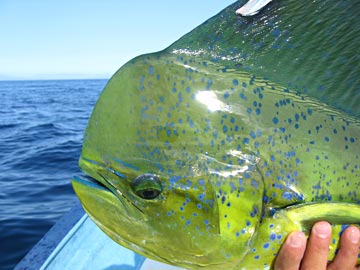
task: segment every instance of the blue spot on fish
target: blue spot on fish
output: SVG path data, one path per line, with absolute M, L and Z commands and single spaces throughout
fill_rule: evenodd
M 274 117 L 272 121 L 274 124 L 278 124 L 279 123 L 279 119 L 276 117 Z

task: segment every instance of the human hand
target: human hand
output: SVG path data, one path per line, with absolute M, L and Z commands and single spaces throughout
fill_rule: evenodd
M 351 226 L 345 230 L 340 239 L 340 249 L 334 260 L 328 264 L 327 258 L 331 235 L 331 227 L 329 223 L 325 222 L 318 222 L 313 226 L 308 243 L 305 234 L 301 232 L 293 232 L 288 236 L 277 257 L 274 266 L 274 270 L 351 270 L 360 269 L 360 268 L 356 266 L 358 256 L 360 239 L 360 232 L 358 228 L 354 226 Z

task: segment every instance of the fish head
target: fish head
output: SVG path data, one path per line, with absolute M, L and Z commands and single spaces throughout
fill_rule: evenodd
M 233 145 L 227 141 L 238 132 L 232 119 L 223 119 L 228 109 L 218 97 L 224 94 L 207 90 L 206 86 L 209 82 L 200 79 L 207 74 L 199 74 L 176 59 L 169 61 L 173 56 L 167 55 L 161 57 L 156 54 L 138 58 L 125 65 L 107 84 L 96 105 L 85 133 L 80 165 L 81 170 L 89 177 L 74 177 L 73 186 L 85 209 L 101 229 L 117 242 L 147 257 L 181 266 L 214 265 L 241 258 L 249 247 L 249 242 L 260 220 L 262 205 L 263 183 L 256 167 L 256 156 L 246 149 L 233 150 Z M 187 78 L 178 74 L 187 70 L 195 75 Z M 229 132 L 224 132 L 225 125 L 213 125 L 222 121 L 228 123 Z M 192 81 L 196 78 L 197 84 Z
M 126 64 L 108 82 L 95 107 L 84 136 L 80 167 L 87 176 L 73 178 L 73 186 L 85 209 L 98 226 L 116 242 L 152 259 L 190 268 L 205 266 L 209 269 L 257 268 L 260 264 L 268 269 L 289 231 L 300 230 L 307 232 L 315 220 L 332 220 L 330 211 L 323 215 L 320 210 L 332 208 L 330 202 L 358 202 L 358 182 L 348 179 L 358 179 L 359 125 L 357 119 L 349 118 L 345 111 L 359 117 L 358 73 L 359 61 L 353 54 L 359 46 L 356 10 L 350 2 L 340 1 L 340 5 L 332 5 L 331 1 L 318 2 L 308 5 L 295 0 L 287 1 L 273 1 L 254 17 L 236 16 L 237 2 L 230 6 L 161 52 L 137 57 Z M 312 202 L 322 202 L 315 212 L 308 204 Z M 299 207 L 293 213 L 291 205 Z

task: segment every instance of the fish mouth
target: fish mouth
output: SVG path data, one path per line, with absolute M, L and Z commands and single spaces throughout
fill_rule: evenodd
M 87 208 L 87 203 L 89 198 L 93 198 L 90 200 L 96 200 L 97 197 L 106 197 L 114 203 L 121 205 L 124 210 L 128 212 L 128 208 L 125 201 L 129 201 L 124 197 L 123 193 L 118 190 L 114 187 L 103 177 L 103 181 L 98 180 L 95 178 L 83 173 L 75 175 L 72 179 L 72 183 L 74 190 L 81 202 L 86 211 Z
M 83 173 L 80 173 L 80 174 L 73 176 L 73 181 L 86 186 L 89 188 L 92 188 L 108 192 L 113 193 L 114 193 L 112 190 L 101 182 L 92 177 L 89 176 Z
M 74 189 L 76 193 L 77 188 L 75 187 L 81 186 L 82 189 L 90 190 L 94 191 L 94 197 L 101 196 L 100 193 L 107 197 L 113 197 L 110 199 L 114 202 L 112 203 L 117 202 L 117 204 L 122 206 L 121 208 L 128 214 L 130 214 L 131 210 L 130 208 L 136 209 L 139 213 L 143 214 L 142 209 L 127 197 L 122 191 L 118 189 L 114 186 L 108 181 L 107 181 L 105 177 L 98 173 L 102 180 L 98 180 L 95 178 L 83 173 L 81 173 L 74 176 L 72 180 Z M 84 207 L 86 204 L 82 199 L 81 195 L 77 194 Z M 86 196 L 90 196 L 87 193 Z
M 83 173 L 78 174 L 73 176 L 72 181 L 73 188 L 79 199 L 85 211 L 99 228 L 106 234 L 116 242 L 125 247 L 145 256 L 167 263 L 172 263 L 153 252 L 143 248 L 141 244 L 134 244 L 129 238 L 122 235 L 121 231 L 121 227 L 126 227 L 133 222 L 130 217 L 134 215 L 134 213 L 143 217 L 143 212 L 135 205 L 128 200 L 120 191 L 116 191 L 115 195 L 110 186 L 110 188 L 100 181 Z M 117 228 L 111 227 L 114 224 L 123 224 Z

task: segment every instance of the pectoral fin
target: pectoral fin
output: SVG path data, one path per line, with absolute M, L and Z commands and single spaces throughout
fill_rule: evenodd
M 328 261 L 332 261 L 337 253 L 338 252 L 340 236 L 345 229 L 350 225 L 360 226 L 360 205 L 353 203 L 342 203 L 336 202 L 330 203 L 317 203 L 303 204 L 286 208 L 281 210 L 277 213 L 275 213 L 274 218 L 278 217 L 281 218 L 280 215 L 284 215 L 285 219 L 284 221 L 290 222 L 308 235 L 310 234 L 311 229 L 315 222 L 320 221 L 328 221 L 332 226 L 332 234 L 329 249 Z M 360 257 L 357 262 L 360 263 Z
M 334 225 L 360 224 L 360 205 L 352 203 L 328 202 L 326 203 L 309 203 L 291 206 L 278 211 L 274 215 L 274 219 L 278 215 L 283 215 L 290 221 L 301 227 L 304 232 L 309 232 L 314 223 L 318 221 L 326 221 Z
M 303 231 L 308 237 L 312 227 L 317 221 L 327 221 L 332 224 L 332 234 L 329 249 L 328 261 L 332 261 L 337 253 L 341 233 L 349 224 L 360 224 L 360 205 L 354 203 L 324 202 L 319 203 L 304 203 L 287 207 L 273 211 L 268 211 L 274 213 L 273 215 L 265 216 L 249 245 L 249 252 L 241 263 L 243 265 L 251 265 L 255 258 L 257 265 L 263 265 L 265 270 L 270 266 L 267 262 L 275 260 L 277 254 L 286 238 L 291 232 L 298 231 Z M 360 263 L 360 258 L 357 262 Z

